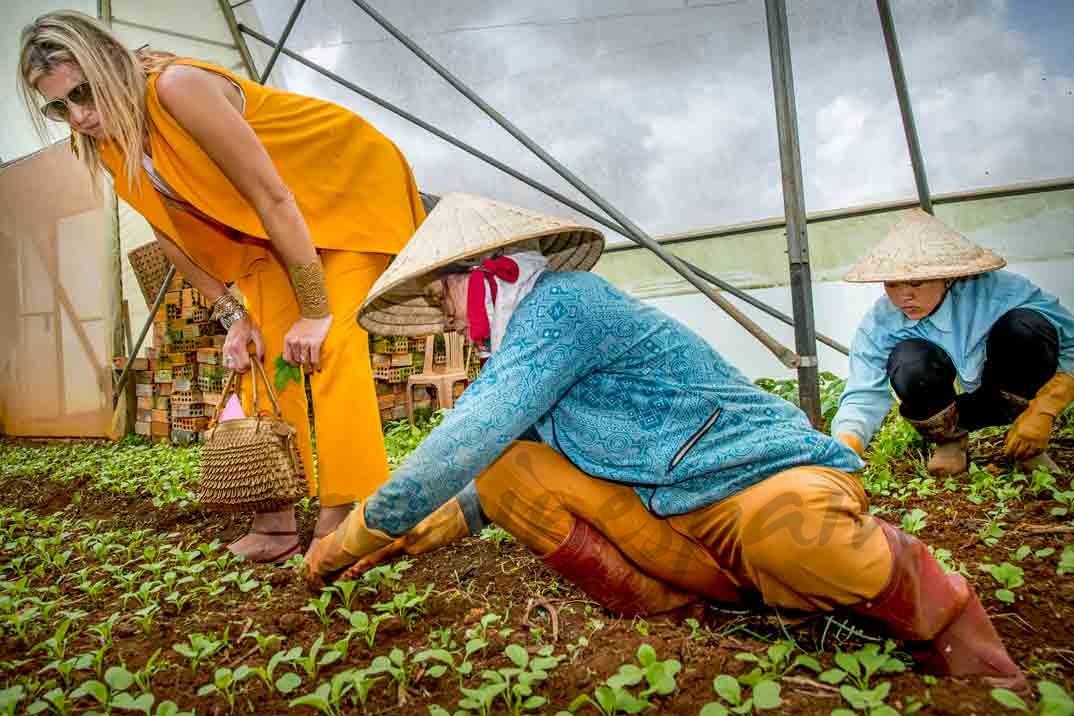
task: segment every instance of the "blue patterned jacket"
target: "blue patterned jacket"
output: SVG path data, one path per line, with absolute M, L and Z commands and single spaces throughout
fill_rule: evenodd
M 813 464 L 855 472 L 864 466 L 855 453 L 832 438 L 812 428 L 803 411 L 752 384 L 701 338 L 663 313 L 624 294 L 599 277 L 588 273 L 547 273 L 517 307 L 502 344 L 443 421 L 366 504 L 367 525 L 395 535 L 403 534 L 474 480 L 514 441 L 531 430 L 589 475 L 631 485 L 654 515 L 669 516 L 692 511 L 723 499 L 787 468 Z

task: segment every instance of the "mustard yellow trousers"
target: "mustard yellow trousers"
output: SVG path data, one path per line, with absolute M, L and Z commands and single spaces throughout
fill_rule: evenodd
M 588 476 L 546 444 L 517 441 L 475 481 L 481 505 L 487 516 L 536 553 L 547 555 L 566 539 L 576 517 L 585 520 L 607 537 L 644 573 L 691 593 L 716 598 L 714 584 L 722 571 L 744 594 L 757 593 L 771 606 L 810 612 L 826 611 L 874 598 L 886 586 L 892 567 L 891 551 L 879 525 L 868 515 L 866 493 L 857 477 L 831 468 L 808 466 L 783 471 L 729 498 L 684 515 L 662 519 L 651 514 L 631 487 Z
M 321 369 L 309 377 L 314 406 L 318 469 L 314 471 L 307 401 L 304 386 L 291 381 L 279 396 L 282 415 L 297 428 L 299 445 L 311 495 L 319 495 L 321 507 L 342 505 L 366 498 L 388 479 L 389 474 L 368 348 L 368 335 L 356 322 L 357 312 L 373 283 L 388 265 L 387 255 L 344 251 L 320 250 L 333 321 L 320 353 Z M 301 315 L 288 272 L 272 251 L 268 259 L 257 261 L 248 274 L 236 282 L 265 342 L 264 365 L 270 382 L 274 380 L 276 357 L 282 354 L 284 336 Z M 244 398 L 249 409 L 251 398 L 250 373 L 243 380 Z

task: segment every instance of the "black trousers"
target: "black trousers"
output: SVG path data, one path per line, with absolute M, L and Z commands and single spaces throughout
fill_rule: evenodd
M 941 347 L 923 339 L 909 339 L 899 343 L 888 358 L 887 371 L 892 387 L 901 401 L 900 413 L 907 419 L 924 420 L 942 411 L 953 402 L 958 403 L 960 428 L 973 431 L 987 426 L 1009 424 L 1024 408 L 1002 394 L 1006 393 L 1030 400 L 1058 369 L 1058 335 L 1054 326 L 1038 311 L 1020 308 L 1006 312 L 993 326 L 987 338 L 985 363 L 980 387 L 973 393 L 956 395 L 954 387 L 956 371 L 951 359 Z

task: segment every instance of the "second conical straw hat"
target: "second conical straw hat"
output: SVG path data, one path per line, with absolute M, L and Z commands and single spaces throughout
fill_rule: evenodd
M 857 263 L 843 278 L 849 282 L 862 282 L 917 281 L 965 277 L 1002 269 L 1007 262 L 991 251 L 975 244 L 936 218 L 920 209 L 913 209 L 897 222 L 879 245 Z
M 434 272 L 461 261 L 472 259 L 523 242 L 536 240 L 549 263 L 549 270 L 566 271 L 588 271 L 596 262 L 604 249 L 604 238 L 601 232 L 565 219 L 549 216 L 475 195 L 453 193 L 443 196 L 406 245 L 372 287 L 359 313 L 358 321 L 366 330 L 379 335 L 428 335 L 444 331 L 444 315 L 441 308 L 429 302 L 424 291 Z

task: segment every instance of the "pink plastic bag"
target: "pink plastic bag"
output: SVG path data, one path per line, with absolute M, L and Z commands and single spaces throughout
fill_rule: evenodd
M 226 404 L 224 409 L 221 414 L 218 422 L 222 422 L 235 419 L 245 418 L 246 416 L 239 398 L 236 394 L 232 394 Z

